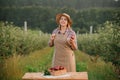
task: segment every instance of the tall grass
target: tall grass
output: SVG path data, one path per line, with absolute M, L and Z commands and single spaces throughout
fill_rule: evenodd
M 107 62 L 104 62 L 100 57 L 96 60 L 98 61 L 91 60 L 91 56 L 79 51 L 76 51 L 75 55 L 76 54 L 77 67 L 77 71 L 81 71 L 79 72 L 83 71 L 87 71 L 88 73 L 89 80 L 118 80 L 117 74 L 116 74 L 114 70 L 115 70 L 115 68 L 112 64 L 111 62 L 105 63 Z M 94 57 L 93 59 L 95 59 Z
M 45 48 L 45 49 L 38 51 L 37 51 L 33 53 L 29 53 L 31 54 L 26 56 L 16 55 L 16 54 L 12 57 L 9 58 L 4 61 L 3 69 L 0 69 L 1 72 L 1 70 L 4 72 L 0 73 L 0 80 L 21 80 L 21 79 L 25 72 L 41 72 L 48 67 L 52 66 L 51 65 L 52 54 L 50 53 L 54 53 L 52 52 L 54 51 L 49 48 Z

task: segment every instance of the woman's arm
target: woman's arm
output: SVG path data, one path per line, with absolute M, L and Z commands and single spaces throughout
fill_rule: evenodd
M 76 33 L 72 30 L 71 30 L 67 33 L 69 34 L 67 40 L 68 43 L 72 49 L 73 50 L 79 49 L 78 48 L 77 44 Z

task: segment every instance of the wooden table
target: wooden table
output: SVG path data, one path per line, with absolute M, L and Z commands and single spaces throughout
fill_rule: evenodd
M 69 72 L 63 75 L 57 76 L 50 76 L 52 75 L 45 76 L 40 72 L 36 72 L 38 73 L 25 73 L 25 74 L 22 78 L 22 80 L 88 80 L 88 76 L 87 72 Z

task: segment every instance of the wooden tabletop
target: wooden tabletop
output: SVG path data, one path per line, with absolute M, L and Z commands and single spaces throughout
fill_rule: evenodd
M 31 72 L 33 73 L 25 73 L 25 74 L 22 78 L 22 80 L 88 80 L 88 76 L 87 72 L 69 72 L 63 75 L 56 76 L 52 76 L 50 75 L 44 76 L 43 73 L 39 72 L 34 72 L 36 73 Z

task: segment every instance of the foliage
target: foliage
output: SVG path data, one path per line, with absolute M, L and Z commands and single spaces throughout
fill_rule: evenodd
M 108 22 L 106 22 L 101 29 L 98 30 L 98 33 L 94 34 L 83 34 L 78 36 L 78 45 L 79 49 L 89 54 L 90 55 L 94 55 L 94 56 L 98 55 L 102 56 L 105 61 L 107 62 L 111 61 L 109 62 L 113 62 L 111 63 L 116 66 L 117 69 L 116 69 L 119 74 L 120 69 L 119 65 L 120 67 L 120 39 L 119 41 L 120 37 L 120 27 L 117 25 L 113 25 L 112 23 Z
M 48 37 L 49 35 L 47 34 L 43 34 L 42 31 L 40 36 L 39 31 L 35 31 L 37 32 L 30 30 L 29 29 L 26 33 L 22 28 L 17 27 L 12 24 L 6 23 L 1 22 L 0 25 L 0 57 L 5 57 L 10 56 L 16 53 L 19 54 L 27 54 L 31 52 L 45 47 L 46 45 L 47 47 Z

